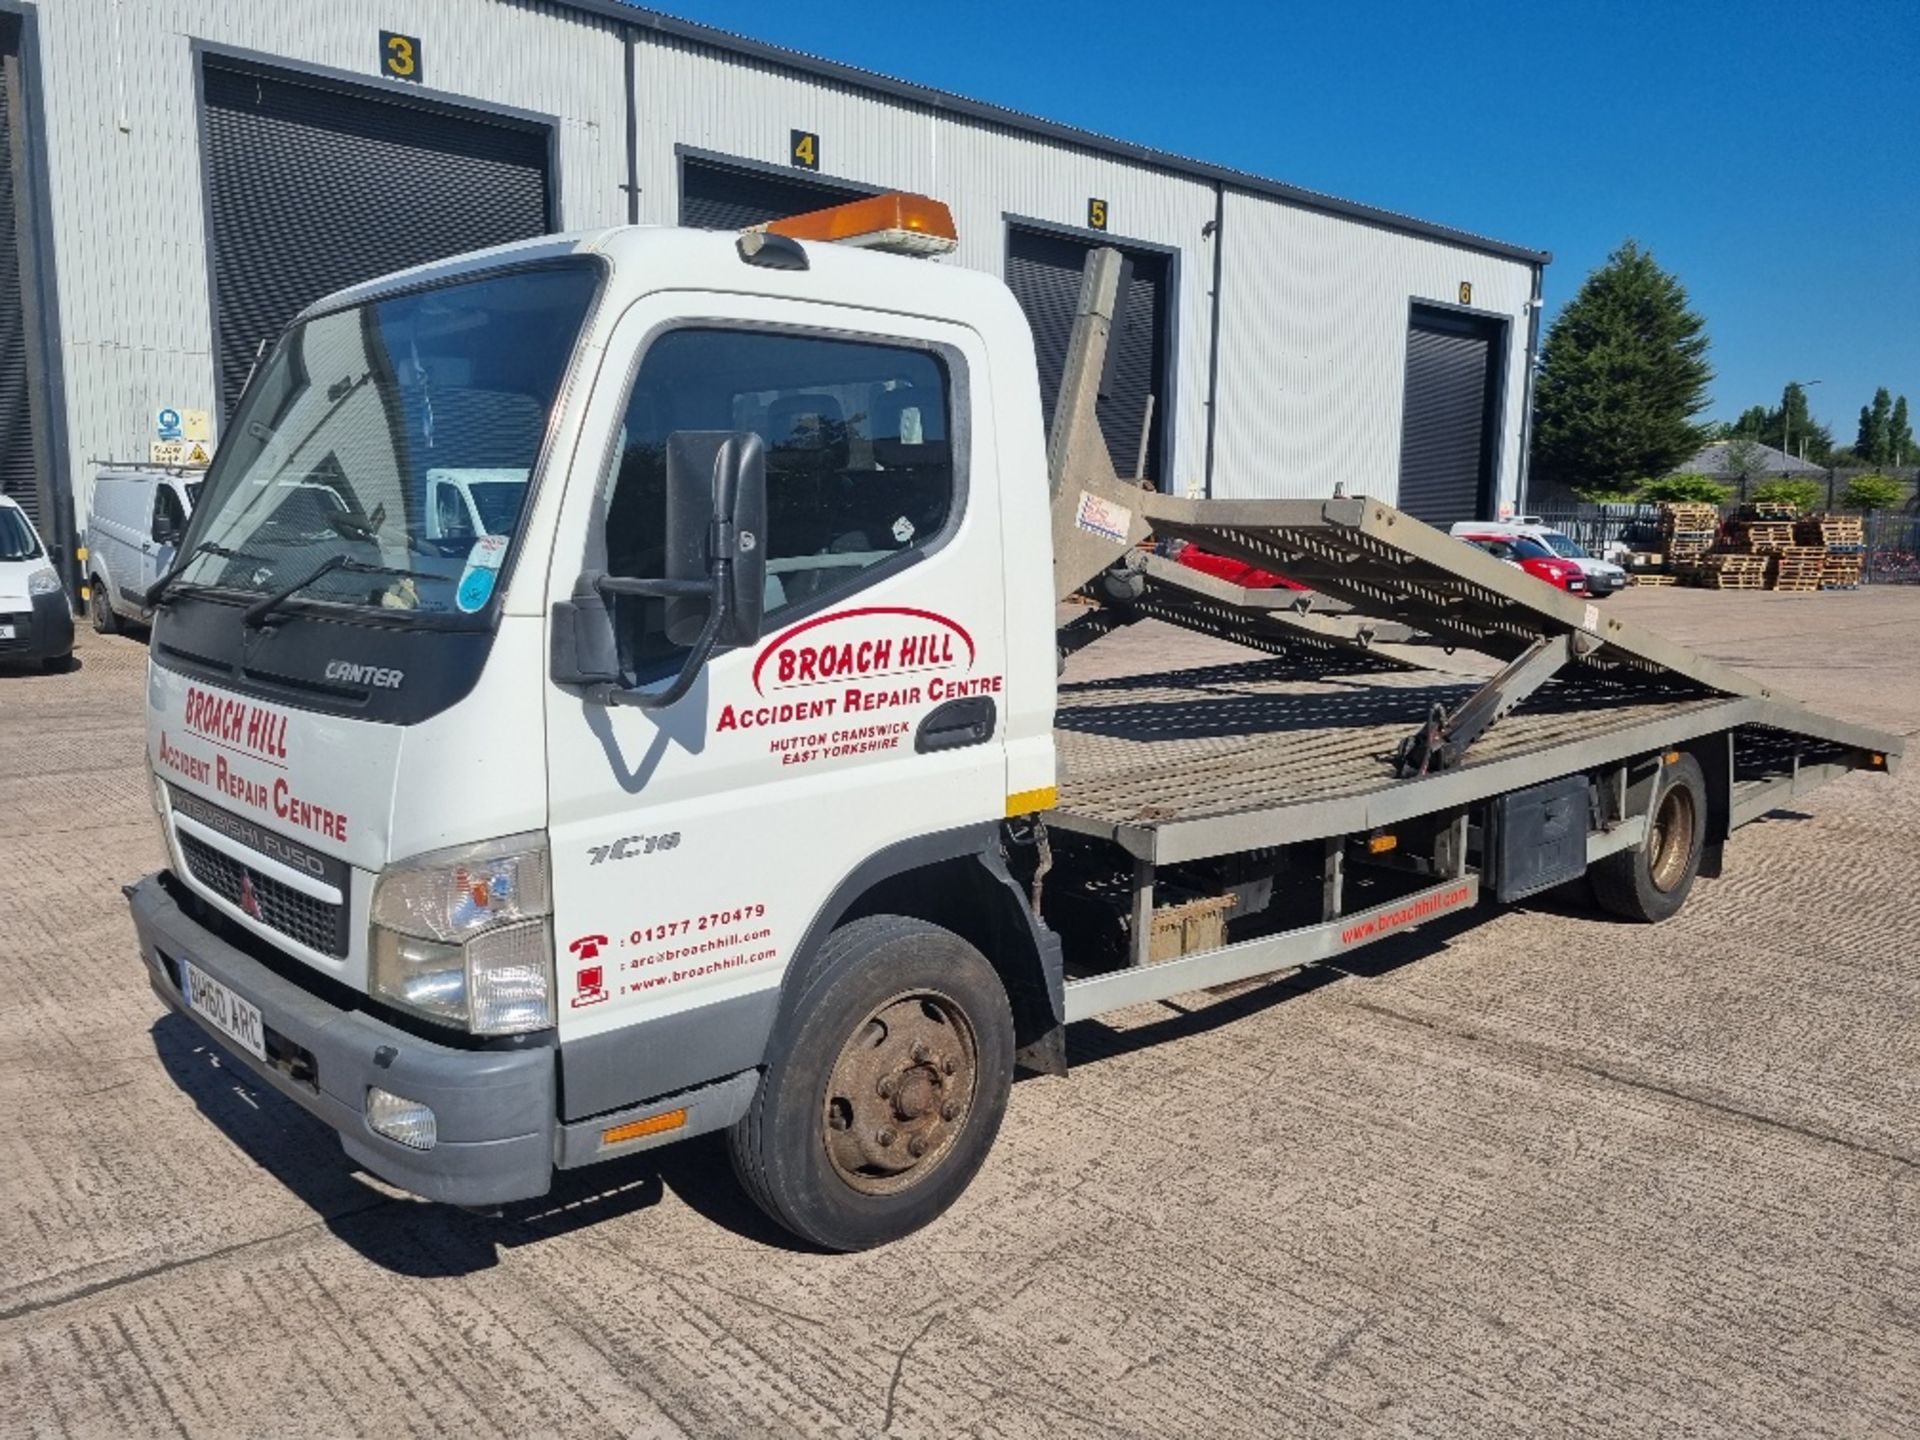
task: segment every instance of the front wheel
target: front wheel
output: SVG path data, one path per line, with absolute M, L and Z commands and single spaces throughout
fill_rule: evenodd
M 1603 858 L 1591 868 L 1594 892 L 1602 907 L 1627 919 L 1651 923 L 1669 918 L 1683 906 L 1698 872 L 1706 840 L 1708 809 L 1705 777 L 1697 758 L 1685 753 L 1655 776 L 1655 793 L 1647 835 L 1640 845 Z
M 810 1243 L 841 1252 L 865 1249 L 902 1237 L 934 1220 L 957 1199 L 984 1161 L 1004 1116 L 1014 1069 L 1014 1030 L 1009 1001 L 998 975 L 978 950 L 948 930 L 908 917 L 874 915 L 837 929 L 804 975 L 753 1104 L 730 1134 L 734 1168 L 747 1192 L 770 1217 Z
M 88 612 L 92 627 L 97 634 L 110 635 L 117 633 L 119 626 L 118 618 L 107 595 L 104 580 L 94 577 L 89 588 Z

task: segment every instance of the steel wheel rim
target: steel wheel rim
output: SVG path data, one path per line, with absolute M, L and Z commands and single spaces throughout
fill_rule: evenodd
M 902 992 L 874 1007 L 851 1031 L 828 1077 L 821 1111 L 826 1154 L 837 1176 L 853 1190 L 872 1197 L 898 1193 L 920 1183 L 947 1159 L 969 1120 L 975 1102 L 979 1069 L 977 1036 L 963 1009 L 950 997 L 935 991 Z
M 1668 894 L 1679 885 L 1687 872 L 1697 826 L 1697 814 L 1692 791 L 1683 785 L 1671 785 L 1659 801 L 1649 835 L 1650 877 L 1655 889 Z

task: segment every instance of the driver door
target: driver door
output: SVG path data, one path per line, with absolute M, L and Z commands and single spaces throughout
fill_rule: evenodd
M 754 431 L 766 445 L 768 490 L 766 611 L 759 642 L 714 655 L 686 695 L 664 710 L 605 706 L 547 684 L 550 827 L 563 1041 L 778 988 L 790 954 L 828 897 L 868 857 L 903 841 L 1003 817 L 1006 795 L 999 727 L 1005 627 L 986 349 L 971 329 L 935 320 L 756 297 L 678 294 L 642 301 L 623 318 L 606 353 L 582 435 L 607 438 L 599 454 L 583 439 L 557 532 L 549 598 L 566 599 L 583 568 L 651 579 L 664 573 L 666 441 L 677 431 Z M 638 685 L 665 688 L 684 661 L 685 615 L 668 625 L 663 601 L 621 596 L 613 604 L 623 666 Z M 952 723 L 967 714 L 990 722 L 973 732 Z
M 180 495 L 169 483 L 155 484 L 148 524 L 148 536 L 141 548 L 139 589 L 142 593 L 171 569 L 177 549 L 178 541 L 185 529 L 186 515 Z

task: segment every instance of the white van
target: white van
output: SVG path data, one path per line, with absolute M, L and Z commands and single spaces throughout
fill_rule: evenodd
M 89 510 L 85 539 L 89 615 L 94 629 L 101 634 L 116 633 L 122 620 L 146 624 L 150 618 L 143 601 L 144 592 L 171 568 L 177 545 L 201 488 L 201 481 L 166 469 L 106 468 L 96 474 Z
M 73 620 L 65 589 L 45 547 L 26 513 L 12 499 L 0 494 L 0 663 L 36 661 L 51 672 L 70 668 L 73 647 Z

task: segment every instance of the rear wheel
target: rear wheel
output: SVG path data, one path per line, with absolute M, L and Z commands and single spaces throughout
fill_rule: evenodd
M 984 1161 L 1004 1115 L 1014 1067 L 1014 1031 L 1009 1001 L 997 973 L 978 950 L 948 930 L 908 917 L 878 916 L 856 920 L 833 934 L 795 990 L 795 1000 L 752 1106 L 731 1133 L 733 1165 L 745 1189 L 769 1216 L 813 1245 L 844 1251 L 865 1249 L 903 1236 L 933 1220 L 957 1199 Z
M 1602 907 L 1625 918 L 1652 923 L 1668 918 L 1682 907 L 1697 875 L 1705 843 L 1708 810 L 1704 773 L 1693 755 L 1682 755 L 1679 760 L 1663 766 L 1655 781 L 1656 790 L 1647 834 L 1641 845 L 1603 858 L 1591 870 L 1595 895 Z
M 107 596 L 105 582 L 96 576 L 90 581 L 88 608 L 90 621 L 95 632 L 104 635 L 117 634 L 119 627 L 118 619 Z

